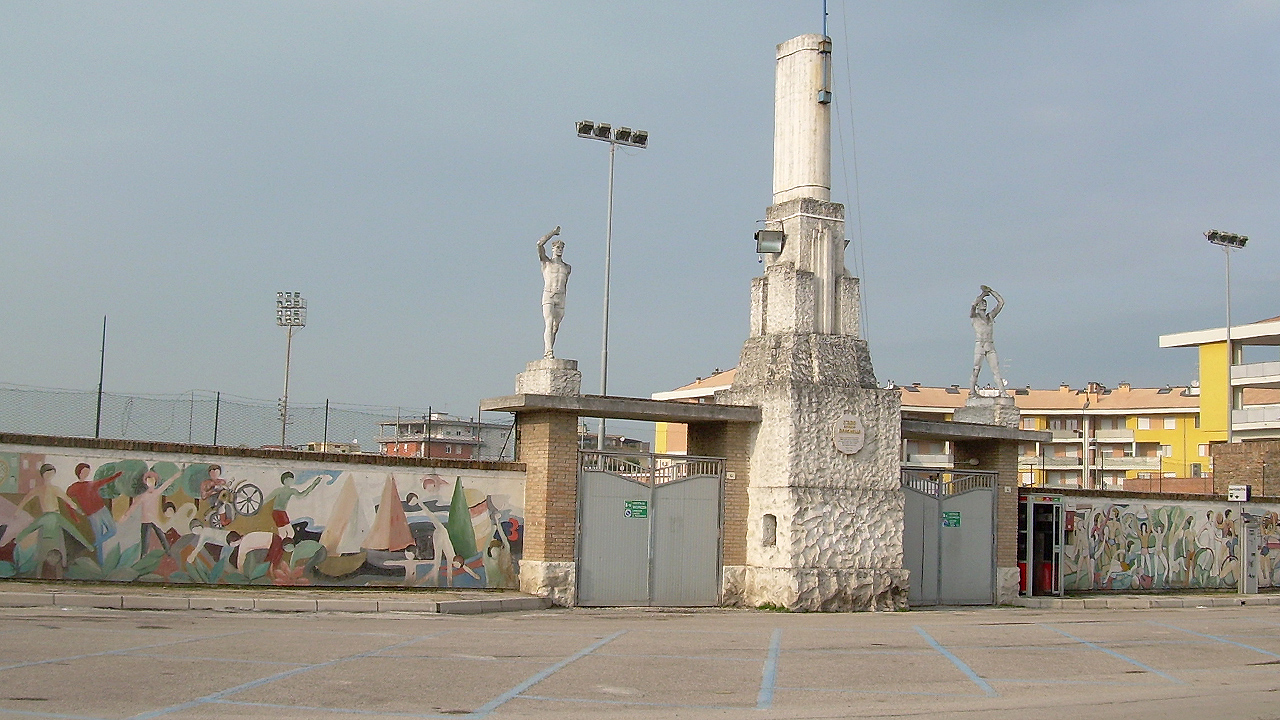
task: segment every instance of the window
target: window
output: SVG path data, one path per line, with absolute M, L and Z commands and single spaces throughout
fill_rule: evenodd
M 1164 429 L 1168 430 L 1172 430 L 1176 429 L 1177 422 L 1175 417 L 1164 417 Z
M 1073 431 L 1078 429 L 1078 420 L 1075 418 L 1053 418 L 1049 420 L 1049 430 L 1069 430 Z
M 1198 444 L 1198 455 L 1201 457 L 1209 457 L 1209 444 Z
M 1035 417 L 1023 417 L 1021 420 L 1021 429 L 1026 430 L 1037 430 L 1037 422 Z
M 1202 477 L 1202 463 L 1190 463 L 1190 476 L 1193 478 L 1198 478 Z
M 1152 472 L 1138 472 L 1137 475 L 1138 479 L 1152 479 Z
M 1020 474 L 1020 484 L 1028 486 L 1033 485 L 1034 481 L 1034 472 L 1024 472 Z
M 1142 430 L 1149 430 L 1151 426 L 1150 424 L 1151 418 L 1149 417 L 1137 417 L 1137 429 Z
M 1200 427 L 1200 418 L 1198 414 L 1194 417 L 1194 428 L 1199 429 Z
M 1172 457 L 1172 445 L 1160 445 L 1158 456 L 1163 457 Z

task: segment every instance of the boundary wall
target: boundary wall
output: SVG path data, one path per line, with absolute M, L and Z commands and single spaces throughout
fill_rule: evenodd
M 1149 591 L 1237 588 L 1241 572 L 1241 512 L 1260 517 L 1258 587 L 1280 587 L 1280 497 L 1258 497 L 1247 503 L 1227 502 L 1224 498 L 1209 496 L 1034 488 L 1036 493 L 1062 495 L 1067 531 L 1062 555 L 1064 587 L 1067 592 L 1100 590 Z
M 444 460 L 8 434 L 0 433 L 0 577 L 187 584 L 517 588 L 525 527 L 525 467 L 523 463 Z

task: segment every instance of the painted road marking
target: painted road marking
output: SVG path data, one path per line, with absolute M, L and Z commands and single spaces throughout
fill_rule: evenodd
M 1223 637 L 1206 634 L 1193 631 L 1167 624 L 1153 621 L 1148 621 L 1149 624 L 1168 628 L 1186 633 L 1192 635 L 1204 638 L 1250 650 L 1274 658 L 1280 658 L 1280 654 L 1232 640 Z
M 1171 682 L 1178 684 L 1186 684 L 1180 680 L 1170 675 L 1132 658 L 1069 633 L 1051 625 L 1043 624 L 1042 626 L 1096 650 L 1102 652 L 1159 676 Z
M 936 650 L 949 660 L 983 691 L 989 697 L 996 697 L 999 695 L 992 686 L 952 652 L 943 646 L 920 626 L 913 626 L 916 632 L 922 637 Z
M 473 712 L 470 717 L 483 718 L 499 707 L 570 664 L 590 654 L 626 633 L 625 629 L 608 636 L 579 651 L 573 655 L 537 673 L 526 680 L 485 704 Z
M 776 685 L 777 670 L 782 636 L 782 631 L 780 628 L 773 630 L 769 651 L 762 669 L 762 676 L 761 687 L 758 694 L 756 708 L 761 710 L 770 708 L 772 704 Z

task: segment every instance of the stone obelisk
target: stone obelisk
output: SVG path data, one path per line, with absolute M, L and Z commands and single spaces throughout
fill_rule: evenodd
M 725 600 L 751 606 L 770 604 L 795 610 L 830 611 L 900 608 L 907 602 L 907 571 L 902 568 L 903 495 L 900 486 L 900 403 L 896 391 L 877 388 L 867 344 L 860 336 L 859 281 L 845 268 L 844 207 L 830 201 L 830 38 L 811 34 L 794 38 L 777 46 L 775 109 L 773 204 L 766 212 L 766 228 L 784 231 L 782 252 L 766 254 L 764 274 L 752 281 L 750 337 L 744 344 L 733 388 L 716 395 L 719 402 L 761 406 L 763 419 L 751 441 L 746 566 L 724 568 Z

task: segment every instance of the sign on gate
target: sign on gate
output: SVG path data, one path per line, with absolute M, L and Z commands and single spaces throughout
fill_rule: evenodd
M 961 527 L 961 512 L 957 511 L 943 511 L 941 514 L 943 527 Z
M 626 500 L 624 503 L 624 517 L 631 518 L 637 518 L 642 519 L 648 517 L 648 501 L 638 500 Z

